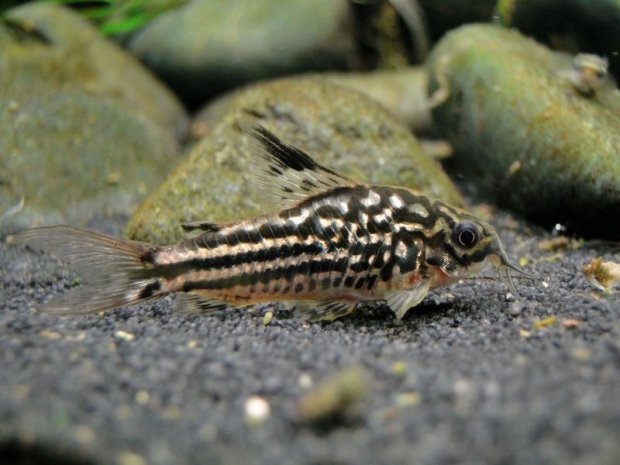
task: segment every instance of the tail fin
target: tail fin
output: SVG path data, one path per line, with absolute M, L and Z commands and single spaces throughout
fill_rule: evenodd
M 69 292 L 66 296 L 53 299 L 41 307 L 45 311 L 60 314 L 89 314 L 143 301 L 153 296 L 149 286 L 154 282 L 153 276 L 149 277 L 148 266 L 143 259 L 157 249 L 157 246 L 141 242 L 121 239 L 87 230 L 68 226 L 55 226 L 26 230 L 15 236 L 15 244 L 22 244 L 51 253 L 75 270 L 83 282 L 82 286 Z

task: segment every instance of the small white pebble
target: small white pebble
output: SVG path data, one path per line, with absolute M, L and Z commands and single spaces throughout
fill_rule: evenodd
M 523 304 L 518 301 L 515 301 L 509 304 L 508 311 L 507 311 L 509 315 L 513 316 L 517 316 L 521 314 L 525 307 Z
M 313 383 L 312 379 L 309 374 L 305 373 L 303 373 L 299 376 L 298 381 L 298 385 L 301 387 L 306 389 L 312 387 Z
M 87 426 L 83 425 L 79 425 L 72 429 L 73 437 L 80 443 L 85 446 L 92 445 L 96 442 L 97 436 L 94 430 Z
M 150 399 L 150 394 L 145 390 L 140 390 L 136 392 L 135 399 L 136 403 L 141 404 L 139 405 L 144 405 L 148 403 Z
M 135 335 L 131 333 L 125 331 L 119 330 L 114 333 L 114 336 L 118 339 L 129 341 L 131 341 L 135 339 Z
M 470 395 L 473 391 L 473 386 L 471 382 L 464 379 L 460 379 L 455 382 L 453 387 L 454 391 L 457 396 L 465 396 Z
M 140 455 L 130 451 L 120 452 L 117 461 L 120 465 L 146 465 L 147 463 L 146 459 Z
M 549 283 L 545 282 L 547 281 L 542 281 L 542 283 L 541 283 L 544 288 L 548 288 L 549 287 Z
M 40 337 L 45 339 L 52 340 L 58 340 L 62 338 L 62 334 L 52 331 L 47 330 L 43 330 L 38 333 Z
M 246 420 L 251 424 L 255 425 L 259 424 L 263 422 L 269 417 L 270 413 L 270 406 L 268 402 L 264 399 L 258 396 L 253 396 L 248 398 L 245 404 L 245 410 Z
M 572 352 L 573 357 L 577 360 L 582 361 L 589 361 L 591 358 L 593 354 L 591 353 L 593 352 L 588 349 L 583 347 L 577 347 L 579 348 L 575 348 Z
M 395 396 L 395 405 L 402 407 L 415 407 L 421 403 L 421 394 L 418 392 L 407 392 L 405 393 L 400 393 Z

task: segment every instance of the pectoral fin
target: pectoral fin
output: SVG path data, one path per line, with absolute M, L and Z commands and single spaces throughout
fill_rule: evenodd
M 386 300 L 389 306 L 396 315 L 397 319 L 402 319 L 410 308 L 418 305 L 426 296 L 430 288 L 430 280 L 426 279 L 419 282 L 415 287 L 403 290 L 395 291 L 386 296 Z
M 201 313 L 231 308 L 235 308 L 233 305 L 220 301 L 208 298 L 208 297 L 196 294 L 182 293 L 178 293 L 176 296 L 176 301 L 175 310 L 180 313 Z
M 331 321 L 351 313 L 355 309 L 359 302 L 353 301 L 297 301 L 294 306 L 294 315 L 305 320 L 314 321 L 324 320 Z

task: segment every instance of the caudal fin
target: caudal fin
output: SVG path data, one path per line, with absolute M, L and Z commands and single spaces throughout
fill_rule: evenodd
M 67 226 L 55 226 L 25 230 L 15 236 L 15 243 L 26 245 L 34 249 L 41 249 L 54 255 L 75 270 L 82 282 L 81 286 L 70 291 L 64 296 L 55 298 L 40 307 L 45 311 L 61 314 L 89 314 L 139 302 L 153 296 L 153 292 L 149 292 L 153 279 L 149 272 L 144 257 L 157 250 L 157 246 L 141 242 L 126 240 L 101 234 L 88 230 Z

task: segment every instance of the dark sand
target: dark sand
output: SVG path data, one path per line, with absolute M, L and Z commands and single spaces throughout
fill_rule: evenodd
M 558 253 L 538 251 L 538 242 L 551 236 L 532 230 L 502 214 L 495 219 L 511 259 L 532 258 L 525 269 L 538 275 L 537 280 L 518 279 L 521 298 L 514 304 L 499 281 L 472 280 L 434 292 L 401 323 L 383 306 L 333 323 L 309 324 L 293 318 L 285 311 L 277 312 L 269 326 L 263 326 L 264 308 L 254 313 L 232 311 L 198 315 L 174 314 L 174 299 L 168 298 L 137 307 L 91 316 L 58 317 L 35 311 L 36 304 L 68 289 L 74 277 L 56 258 L 0 244 L 0 463 L 117 463 L 125 465 L 184 463 L 236 464 L 487 463 L 620 464 L 620 296 L 603 296 L 584 279 L 580 268 L 596 256 L 620 262 L 619 246 L 589 243 L 577 250 Z M 370 377 L 370 394 L 352 417 L 318 426 L 296 424 L 294 404 L 308 389 L 299 380 L 318 382 L 351 365 L 363 365 Z M 254 394 L 263 397 L 271 406 L 271 416 L 261 425 L 248 425 L 244 411 L 245 401 Z M 541 329 L 532 329 L 533 323 L 553 315 L 557 322 Z M 579 327 L 567 330 L 561 323 L 567 319 L 579 320 Z M 405 362 L 405 374 L 392 373 L 394 362 Z

